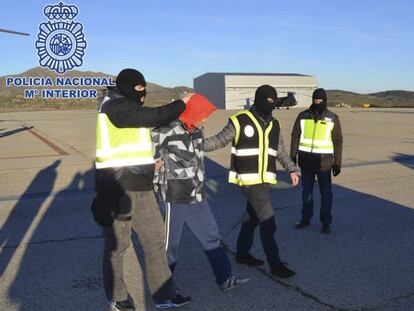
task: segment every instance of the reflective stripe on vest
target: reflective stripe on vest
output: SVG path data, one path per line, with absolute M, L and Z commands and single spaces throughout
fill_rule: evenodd
M 141 165 L 150 164 L 154 163 L 150 130 L 146 128 L 118 128 L 113 125 L 105 113 L 98 113 L 97 120 L 96 160 L 95 165 L 97 169 L 112 167 L 117 167 Z
M 261 178 L 259 174 L 257 173 L 252 173 L 240 174 L 236 172 L 230 170 L 229 175 L 229 182 L 237 184 L 241 186 L 254 185 L 260 183 L 266 182 L 267 183 L 275 184 L 277 183 L 276 174 L 271 172 L 265 172 L 263 180 Z
M 301 134 L 299 144 L 299 151 L 323 154 L 333 154 L 334 152 L 333 144 L 331 134 L 334 124 L 332 121 L 327 121 L 319 120 L 316 122 L 312 119 L 301 119 L 300 122 L 301 130 Z
M 229 118 L 232 120 L 235 130 L 234 145 L 231 150 L 232 154 L 238 157 L 249 156 L 258 156 L 258 173 L 244 173 L 232 171 L 230 169 L 228 181 L 242 186 L 264 183 L 276 184 L 277 182 L 275 173 L 269 172 L 267 171 L 268 165 L 268 156 L 269 154 L 276 157 L 277 151 L 269 147 L 269 134 L 273 127 L 273 122 L 270 122 L 264 133 L 261 126 L 250 111 L 243 111 Z M 237 148 L 241 132 L 241 126 L 237 117 L 242 114 L 246 114 L 253 122 L 257 130 L 259 138 L 259 148 L 245 148 L 241 149 Z

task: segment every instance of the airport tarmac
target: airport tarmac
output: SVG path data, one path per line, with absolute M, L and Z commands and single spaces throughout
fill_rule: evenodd
M 341 174 L 334 179 L 333 230 L 330 235 L 321 235 L 318 219 L 319 201 L 316 194 L 315 216 L 310 227 L 299 231 L 294 228 L 295 221 L 299 220 L 301 207 L 300 187 L 293 188 L 288 184 L 286 174 L 280 172 L 278 185 L 271 190 L 278 230 L 276 235 L 282 259 L 298 274 L 289 280 L 281 280 L 271 276 L 267 267 L 254 268 L 238 265 L 234 260 L 235 243 L 245 204 L 244 198 L 239 188 L 227 183 L 227 170 L 229 163 L 229 147 L 207 154 L 207 196 L 218 222 L 225 246 L 232 261 L 234 274 L 252 279 L 247 285 L 225 293 L 221 292 L 214 282 L 214 277 L 201 248 L 188 231 L 184 233 L 176 275 L 176 280 L 182 292 L 191 296 L 194 301 L 181 310 L 210 310 L 351 311 L 364 310 L 393 311 L 414 311 L 414 109 L 345 109 L 333 109 L 340 117 L 344 138 L 343 169 Z M 102 283 L 101 268 L 103 239 L 100 227 L 95 224 L 90 213 L 90 203 L 94 196 L 93 163 L 95 148 L 95 111 L 61 111 L 13 112 L 0 114 L 0 310 L 87 310 L 96 311 L 107 310 Z M 139 310 L 155 310 L 154 306 L 141 277 L 141 271 L 134 253 L 134 248 L 129 248 L 126 257 L 126 273 L 129 289 Z M 280 120 L 286 147 L 290 147 L 290 132 L 299 109 L 275 110 L 275 115 Z M 207 122 L 205 132 L 209 136 L 219 131 L 235 111 L 217 111 Z M 257 257 L 265 258 L 257 235 L 253 251 Z M 138 240 L 134 237 L 134 247 L 142 258 Z

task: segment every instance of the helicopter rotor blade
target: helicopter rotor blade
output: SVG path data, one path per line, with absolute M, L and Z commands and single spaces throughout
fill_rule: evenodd
M 0 28 L 0 32 L 8 33 L 13 34 L 21 35 L 26 36 L 30 36 L 30 34 L 16 31 L 11 30 L 3 29 Z

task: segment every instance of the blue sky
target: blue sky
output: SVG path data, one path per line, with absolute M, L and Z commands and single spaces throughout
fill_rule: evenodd
M 320 86 L 330 89 L 341 89 L 359 92 L 370 92 L 395 89 L 414 90 L 414 2 L 409 0 L 347 1 L 325 0 L 257 1 L 194 1 L 184 0 L 162 1 L 88 1 L 72 0 L 64 3 L 78 5 L 80 12 L 76 19 L 84 24 L 84 30 L 88 44 L 82 70 L 102 71 L 113 75 L 126 66 L 136 68 L 143 72 L 147 80 L 166 86 L 192 85 L 193 78 L 206 72 L 287 72 L 317 75 Z M 47 20 L 43 13 L 43 6 L 58 2 L 34 0 L 2 1 L 0 13 L 0 28 L 12 29 L 31 33 L 30 38 L 0 33 L 0 75 L 20 73 L 39 64 L 34 44 L 38 31 L 38 25 Z

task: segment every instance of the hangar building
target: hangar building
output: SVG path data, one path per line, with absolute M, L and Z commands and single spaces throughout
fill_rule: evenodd
M 318 86 L 317 80 L 315 76 L 287 73 L 206 73 L 195 78 L 193 82 L 194 91 L 204 95 L 220 109 L 236 109 L 238 110 L 247 108 L 253 104 L 255 91 L 260 85 L 267 84 L 271 85 L 275 87 L 280 97 L 286 96 L 287 92 L 294 92 L 298 105 L 294 107 L 309 107 L 311 104 L 312 93 Z

